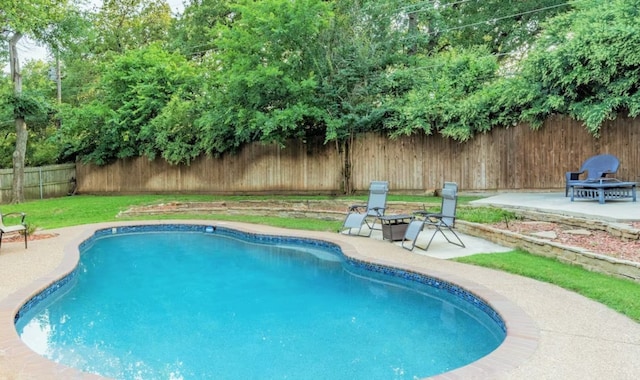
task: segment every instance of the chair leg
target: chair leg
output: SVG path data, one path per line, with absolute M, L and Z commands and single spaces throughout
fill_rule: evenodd
M 371 224 L 370 225 L 366 217 L 364 220 L 364 221 L 369 229 L 370 229 L 369 235 L 368 235 L 369 237 L 374 229 L 376 221 L 376 220 L 380 219 L 378 217 L 374 217 L 374 218 Z
M 443 235 L 447 242 L 462 248 L 466 247 L 460 238 L 455 231 L 447 226 L 445 226 L 447 230 L 451 232 L 454 235 L 458 242 L 456 242 L 449 238 L 442 229 L 441 226 L 437 225 L 432 225 L 436 228 L 430 239 L 428 243 L 424 248 L 420 247 L 418 248 L 424 249 L 422 250 L 427 251 L 430 246 L 430 245 L 438 232 Z
M 25 249 L 27 249 L 28 233 L 27 229 L 25 229 L 24 234 Z
M 451 244 L 458 246 L 462 248 L 465 248 L 465 245 L 455 231 L 451 228 L 447 228 L 447 230 L 451 232 L 455 237 L 457 239 L 458 243 L 455 242 L 450 239 L 449 238 L 440 228 L 438 228 L 447 241 L 448 242 Z

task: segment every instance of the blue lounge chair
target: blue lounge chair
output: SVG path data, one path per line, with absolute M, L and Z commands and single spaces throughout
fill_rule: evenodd
M 605 177 L 609 174 L 615 174 L 619 166 L 619 161 L 616 156 L 609 154 L 601 154 L 589 158 L 583 163 L 578 172 L 566 172 L 565 198 L 567 197 L 571 186 L 586 181 L 598 180 Z M 581 179 L 581 175 L 585 173 L 586 171 L 586 177 Z
M 345 220 L 341 229 L 342 234 L 346 231 L 351 234 L 354 229 L 358 229 L 356 235 L 360 235 L 363 227 L 366 224 L 370 230 L 366 236 L 370 236 L 375 224 L 375 221 L 384 215 L 386 208 L 387 195 L 389 190 L 389 186 L 388 181 L 371 181 L 369 191 L 369 197 L 366 205 L 358 204 L 350 206 Z M 371 224 L 368 222 L 371 218 Z

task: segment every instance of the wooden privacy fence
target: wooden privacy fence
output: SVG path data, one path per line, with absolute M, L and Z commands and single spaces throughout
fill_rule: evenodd
M 569 170 L 577 170 L 585 159 L 598 153 L 610 153 L 619 157 L 621 163 L 616 177 L 630 181 L 640 181 L 640 120 L 619 118 L 604 125 L 599 139 L 592 137 L 580 123 L 565 117 L 552 117 L 538 130 L 532 130 L 526 125 L 495 129 L 463 143 L 436 136 L 415 135 L 392 140 L 376 134 L 358 135 L 347 149 L 347 154 L 334 144 L 292 142 L 285 148 L 257 143 L 246 146 L 237 154 L 218 158 L 201 157 L 189 165 L 172 166 L 160 159 L 151 161 L 146 158 L 124 159 L 107 166 L 77 165 L 78 191 L 82 193 L 200 193 L 225 194 L 314 193 L 341 193 L 345 187 L 360 191 L 367 190 L 370 180 L 388 180 L 393 193 L 417 193 L 430 192 L 441 187 L 444 181 L 456 181 L 462 191 L 498 191 L 559 190 L 564 188 L 564 173 Z
M 76 177 L 76 164 L 62 164 L 37 167 L 26 167 L 24 173 L 24 195 L 27 200 L 39 199 L 63 196 L 69 192 L 71 178 Z M 11 203 L 12 197 L 13 169 L 0 169 L 0 203 Z

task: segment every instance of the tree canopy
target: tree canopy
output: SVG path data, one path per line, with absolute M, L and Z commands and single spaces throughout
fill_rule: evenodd
M 40 37 L 58 51 L 64 69 L 62 104 L 48 104 L 45 113 L 56 117 L 39 119 L 47 126 L 59 122 L 60 128 L 42 128 L 44 140 L 58 147 L 57 161 L 79 159 L 103 165 L 117 158 L 141 156 L 162 157 L 172 163 L 188 163 L 202 154 L 221 155 L 254 141 L 285 145 L 289 139 L 343 143 L 359 132 L 378 132 L 393 138 L 417 133 L 436 134 L 463 142 L 491 129 L 525 122 L 536 128 L 552 114 L 564 114 L 581 121 L 596 138 L 604 121 L 622 114 L 634 117 L 639 114 L 640 0 L 553 0 L 535 1 L 471 0 L 464 1 L 374 0 L 187 0 L 182 14 L 172 14 L 166 0 L 108 0 L 94 9 L 78 7 Z M 47 82 L 35 78 L 46 70 L 28 65 L 33 72 L 25 80 L 25 88 L 41 91 Z M 2 9 L 0 20 L 10 15 Z

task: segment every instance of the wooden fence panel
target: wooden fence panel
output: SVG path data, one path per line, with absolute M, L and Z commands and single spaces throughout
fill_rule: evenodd
M 399 193 L 422 193 L 441 188 L 445 181 L 456 181 L 462 191 L 511 191 L 564 189 L 564 172 L 578 169 L 585 159 L 595 154 L 610 153 L 619 157 L 621 164 L 616 177 L 625 180 L 640 181 L 640 120 L 620 117 L 603 125 L 600 139 L 592 137 L 581 124 L 567 117 L 558 116 L 548 119 L 540 129 L 534 130 L 525 125 L 494 129 L 463 143 L 436 136 L 414 135 L 391 140 L 381 135 L 373 133 L 357 136 L 350 147 L 350 187 L 357 191 L 366 191 L 371 180 L 388 180 L 392 191 Z M 108 166 L 78 165 L 78 191 L 89 193 L 209 193 L 232 194 L 281 193 L 339 193 L 342 185 L 344 166 L 343 158 L 334 144 L 324 145 L 321 140 L 307 143 L 292 142 L 285 148 L 257 143 L 246 146 L 236 154 L 228 154 L 219 158 L 202 157 L 187 165 L 172 166 L 160 159 L 150 161 L 145 158 L 121 160 Z
M 27 167 L 24 171 L 24 195 L 26 200 L 30 200 L 47 198 L 63 196 L 67 195 L 70 189 L 70 179 L 76 177 L 76 164 L 62 164 L 60 165 L 51 165 L 39 167 Z M 13 175 L 13 169 L 0 169 L 0 203 L 9 203 L 12 199 Z
M 291 193 L 300 192 L 323 193 L 335 193 L 339 187 L 342 166 L 336 147 L 319 144 L 293 144 L 284 148 L 276 146 L 255 143 L 245 147 L 236 155 L 228 154 L 218 158 L 204 156 L 197 159 L 189 165 L 171 165 L 160 159 L 151 161 L 144 157 L 122 160 L 102 167 L 78 164 L 78 190 L 82 193 L 195 193 L 228 194 Z

